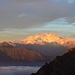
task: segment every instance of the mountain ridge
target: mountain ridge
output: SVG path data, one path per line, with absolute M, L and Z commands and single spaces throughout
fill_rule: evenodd
M 39 43 L 45 44 L 42 42 L 48 42 L 48 43 L 56 41 L 62 39 L 66 39 L 66 38 L 59 36 L 53 33 L 43 34 L 42 32 L 41 34 L 37 34 L 33 36 L 30 36 L 28 37 L 23 40 L 20 40 L 23 42 L 27 44 L 41 44 Z
M 10 42 L 3 42 L 1 43 L 0 44 L 0 61 L 44 61 L 45 59 L 45 57 L 38 52 L 25 47 L 16 47 L 16 45 Z
M 66 46 L 70 47 L 66 44 L 68 43 L 74 43 L 75 45 L 74 41 L 75 43 L 75 38 L 66 38 L 53 33 L 44 33 L 46 34 L 41 33 L 39 34 L 37 34 L 33 36 L 30 36 L 20 41 L 21 43 L 28 44 L 36 44 L 45 45 L 45 43 L 49 43 L 56 42 L 59 44 L 64 45 L 65 43 L 65 47 Z

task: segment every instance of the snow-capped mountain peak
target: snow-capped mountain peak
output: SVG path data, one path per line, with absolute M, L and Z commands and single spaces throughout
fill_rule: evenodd
M 48 43 L 57 42 L 63 44 L 64 42 L 65 40 L 66 42 L 66 38 L 62 37 L 59 36 L 53 33 L 49 33 L 45 34 L 41 33 L 42 34 L 37 34 L 33 36 L 30 36 L 20 41 L 26 44 L 38 44 L 45 45 L 43 44 Z

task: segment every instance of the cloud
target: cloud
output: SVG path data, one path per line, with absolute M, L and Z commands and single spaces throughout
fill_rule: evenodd
M 5 28 L 12 29 L 10 28 L 15 29 L 29 29 L 27 28 L 31 29 L 29 28 L 43 27 L 45 23 L 47 23 L 53 21 L 54 21 L 60 18 L 64 18 L 67 20 L 65 21 L 71 23 L 75 22 L 75 17 L 74 12 L 75 12 L 74 8 L 75 10 L 75 5 L 74 0 L 10 0 L 12 1 L 8 0 L 6 2 L 6 3 L 3 1 L 0 2 L 0 26 L 3 30 Z M 66 18 L 64 17 L 68 17 Z
M 18 18 L 28 16 L 30 14 L 27 14 L 23 13 L 19 15 L 16 17 L 20 17 Z
M 6 31 L 4 29 L 0 29 L 0 32 Z
M 44 1 L 46 0 L 13 0 L 14 2 L 19 3 L 26 3 L 35 2 L 39 2 Z
M 71 4 L 75 2 L 75 0 L 68 0 L 68 3 L 72 3 Z
M 34 66 L 36 67 L 24 66 L 9 66 L 5 67 L 0 67 L 0 75 L 30 75 L 30 74 L 35 72 L 41 67 Z

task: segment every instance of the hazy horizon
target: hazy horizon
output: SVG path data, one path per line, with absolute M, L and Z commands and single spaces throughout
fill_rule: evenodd
M 49 32 L 57 34 L 61 36 L 74 38 L 75 36 L 75 9 L 74 11 L 75 7 L 75 0 L 0 0 L 0 41 L 10 41 L 21 40 L 28 36 L 37 34 L 42 33 L 51 33 Z

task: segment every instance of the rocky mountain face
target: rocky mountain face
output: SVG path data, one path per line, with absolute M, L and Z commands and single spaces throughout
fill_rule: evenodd
M 44 34 L 40 33 L 42 34 L 33 35 L 35 36 L 30 36 L 26 38 L 23 40 L 21 40 L 22 43 L 29 44 L 37 44 L 44 45 L 48 43 L 54 43 L 55 42 L 56 43 L 57 42 L 59 44 L 64 44 L 62 43 L 67 42 L 66 39 L 67 38 L 61 37 L 53 33 Z M 56 44 L 54 44 L 54 45 L 55 45 Z
M 57 56 L 52 62 L 48 63 L 47 63 L 38 70 L 37 73 L 33 73 L 30 75 L 75 75 L 75 48 L 72 48 L 68 50 L 68 52 L 61 56 Z
M 0 61 L 44 61 L 45 60 L 44 56 L 43 56 L 39 53 L 35 51 L 28 49 L 24 47 L 17 48 L 14 44 L 5 42 L 1 43 L 0 44 Z
M 57 35 L 53 33 L 41 34 L 43 33 L 35 35 L 34 36 L 30 36 L 26 38 L 23 40 L 21 40 L 21 43 L 28 44 L 37 44 L 42 45 L 51 44 L 56 45 L 60 45 L 68 47 L 73 47 L 75 44 L 75 38 L 65 38 Z

